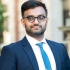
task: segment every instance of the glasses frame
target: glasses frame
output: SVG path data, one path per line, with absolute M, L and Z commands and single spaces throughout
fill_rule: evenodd
M 37 18 L 37 21 L 40 22 L 42 22 L 46 19 L 44 18 L 48 18 L 46 16 L 42 15 L 40 15 L 37 17 L 35 17 L 31 15 L 30 15 L 26 17 L 22 17 L 24 18 L 22 19 L 27 18 L 30 23 L 33 23 L 35 20 Z M 33 21 L 29 20 L 29 17 L 33 17 Z M 39 17 L 42 16 L 43 18 L 43 20 L 40 20 Z

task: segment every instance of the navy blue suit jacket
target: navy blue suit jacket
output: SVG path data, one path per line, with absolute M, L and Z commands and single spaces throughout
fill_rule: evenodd
M 22 40 L 15 43 L 13 43 L 4 47 L 2 50 L 2 53 L 0 59 L 0 70 L 39 70 L 38 64 L 36 58 L 32 49 L 29 43 L 26 38 L 25 36 Z M 56 63 L 57 70 L 70 70 L 70 63 L 68 55 L 65 48 L 63 44 L 54 42 L 49 40 L 46 40 L 46 41 L 50 47 L 53 53 Z

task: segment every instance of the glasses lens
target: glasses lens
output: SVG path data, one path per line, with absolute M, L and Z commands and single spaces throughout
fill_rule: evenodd
M 38 22 L 40 22 L 44 21 L 45 17 L 46 16 L 40 15 L 39 15 L 37 19 L 38 19 Z
M 29 16 L 27 17 L 29 22 L 34 22 L 34 18 L 35 19 L 33 16 Z
M 36 17 L 39 23 L 40 22 L 44 21 L 46 17 L 43 15 L 39 15 L 38 17 L 30 16 L 29 16 L 23 18 L 27 18 L 29 22 L 33 23 L 35 20 Z

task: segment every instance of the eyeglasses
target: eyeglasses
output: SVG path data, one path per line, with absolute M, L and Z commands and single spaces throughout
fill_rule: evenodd
M 22 19 L 27 18 L 30 23 L 33 23 L 35 20 L 37 18 L 38 22 L 43 22 L 45 20 L 46 16 L 42 15 L 39 15 L 38 17 L 31 16 L 23 17 L 24 18 Z

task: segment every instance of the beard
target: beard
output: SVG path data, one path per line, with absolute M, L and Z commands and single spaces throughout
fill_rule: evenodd
M 46 24 L 43 28 L 42 26 L 38 24 L 33 24 L 35 25 L 33 26 L 29 26 L 31 27 L 29 29 L 25 23 L 25 29 L 27 34 L 34 37 L 38 37 L 44 35 L 44 33 L 46 29 Z M 33 30 L 33 27 L 35 26 L 39 26 L 40 27 L 39 31 L 38 29 Z

